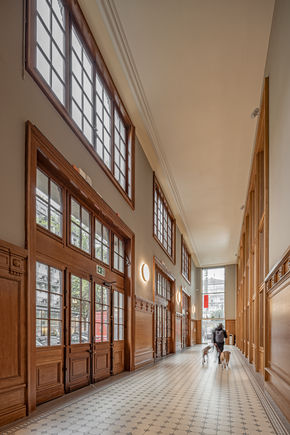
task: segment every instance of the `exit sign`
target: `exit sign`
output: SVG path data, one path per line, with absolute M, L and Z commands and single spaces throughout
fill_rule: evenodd
M 96 268 L 96 272 L 100 275 L 104 277 L 105 277 L 106 273 L 105 268 L 101 267 L 103 266 L 97 265 Z

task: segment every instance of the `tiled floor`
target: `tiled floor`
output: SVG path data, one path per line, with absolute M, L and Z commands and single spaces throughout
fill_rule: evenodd
M 253 378 L 250 382 L 250 374 L 244 367 L 244 362 L 233 347 L 229 369 L 222 369 L 215 360 L 215 356 L 212 352 L 208 365 L 201 366 L 201 346 L 196 346 L 176 355 L 171 356 L 144 370 L 118 378 L 106 385 L 98 384 L 83 390 L 80 397 L 68 395 L 60 401 L 51 402 L 50 409 L 38 407 L 38 415 L 31 417 L 1 433 L 22 435 L 27 434 L 125 434 L 186 434 L 190 433 L 203 435 L 232 434 L 271 434 L 288 432 L 276 432 L 271 423 L 253 384 Z

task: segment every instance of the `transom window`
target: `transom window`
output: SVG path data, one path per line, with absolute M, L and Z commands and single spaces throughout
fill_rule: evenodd
M 108 228 L 97 219 L 95 219 L 95 257 L 106 264 L 109 265 L 110 261 L 110 232 Z
M 95 287 L 95 342 L 105 342 L 109 341 L 109 334 L 110 312 L 110 292 L 108 288 L 102 285 L 96 284 Z
M 75 14 L 67 2 L 60 0 L 28 0 L 30 10 L 28 33 L 29 49 L 27 53 L 27 67 L 38 83 L 44 90 L 55 106 L 77 134 L 85 145 L 117 186 L 129 203 L 133 206 L 132 187 L 133 154 L 132 149 L 134 128 L 124 107 L 100 53 L 94 41 L 88 38 L 90 32 L 85 21 L 81 18 L 82 14 Z M 79 6 L 75 5 L 74 10 Z
M 156 273 L 156 294 L 159 296 L 164 298 L 168 300 L 171 300 L 171 282 L 167 279 L 157 270 Z
M 38 262 L 36 264 L 36 347 L 49 346 L 54 346 L 62 344 L 62 320 L 63 298 L 62 274 L 61 270 L 54 268 L 42 263 Z
M 124 294 L 115 290 L 114 293 L 114 341 L 119 341 L 124 340 Z
M 37 169 L 36 192 L 36 223 L 42 227 L 46 229 L 60 237 L 62 237 L 62 193 L 61 189 L 57 184 L 41 171 L 42 170 Z
M 124 273 L 125 255 L 124 244 L 123 240 L 122 240 L 114 234 L 114 248 L 113 265 L 114 269 L 118 270 L 119 272 Z
M 190 283 L 191 281 L 191 256 L 184 241 L 183 237 L 182 236 L 181 251 L 181 258 L 182 274 L 185 279 Z
M 91 301 L 90 282 L 87 280 L 74 275 L 71 275 L 71 333 L 71 344 L 82 343 L 86 343 L 90 341 L 90 325 Z
M 84 251 L 90 253 L 91 249 L 90 245 L 91 235 L 91 226 L 90 213 L 73 198 L 71 196 L 71 244 Z
M 175 221 L 166 199 L 158 182 L 154 175 L 154 237 L 161 245 L 173 262 L 175 261 Z

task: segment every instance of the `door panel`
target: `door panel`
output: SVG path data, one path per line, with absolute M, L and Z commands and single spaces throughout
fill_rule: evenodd
M 112 354 L 112 374 L 114 375 L 123 371 L 124 371 L 124 327 L 125 323 L 124 296 L 122 292 L 117 290 L 113 290 L 112 297 Z
M 96 282 L 94 287 L 95 293 L 94 303 L 95 309 L 93 314 L 94 322 L 94 335 L 92 376 L 93 382 L 110 376 L 111 366 L 111 348 L 110 344 L 111 330 L 111 288 L 104 286 L 99 282 Z
M 70 391 L 88 385 L 91 381 L 91 357 L 92 353 L 91 336 L 91 301 L 92 297 L 91 292 L 91 282 L 87 279 L 75 274 L 69 274 L 69 333 L 67 349 L 67 366 L 66 391 Z
M 68 371 L 69 375 L 68 382 L 67 391 L 71 391 L 80 388 L 89 384 L 90 382 L 90 377 L 91 355 L 91 345 L 89 344 L 72 345 L 69 350 L 69 361 Z

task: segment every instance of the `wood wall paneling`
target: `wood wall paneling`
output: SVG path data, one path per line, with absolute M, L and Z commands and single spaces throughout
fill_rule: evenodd
M 235 328 L 236 320 L 234 319 L 226 319 L 225 322 L 225 326 L 227 333 L 228 337 L 225 342 L 227 344 L 229 344 L 229 335 L 232 334 L 234 339 L 236 332 L 236 326 Z
M 267 353 L 265 354 L 266 388 L 272 396 L 286 416 L 290 421 L 290 348 L 289 344 L 290 340 L 290 247 L 288 251 L 277 266 L 272 271 L 268 276 L 266 280 L 266 307 L 267 319 L 266 344 Z
M 198 344 L 202 344 L 202 322 L 201 320 L 197 320 L 196 323 L 197 328 L 196 337 L 196 343 Z
M 26 267 L 27 251 L 0 240 L 0 347 L 1 351 L 0 356 L 0 425 L 3 425 L 26 415 L 27 374 L 27 342 L 26 337 L 27 327 L 26 304 Z
M 141 297 L 135 296 L 135 367 L 139 368 L 145 365 L 153 362 L 153 322 L 154 306 L 153 302 L 147 300 Z

